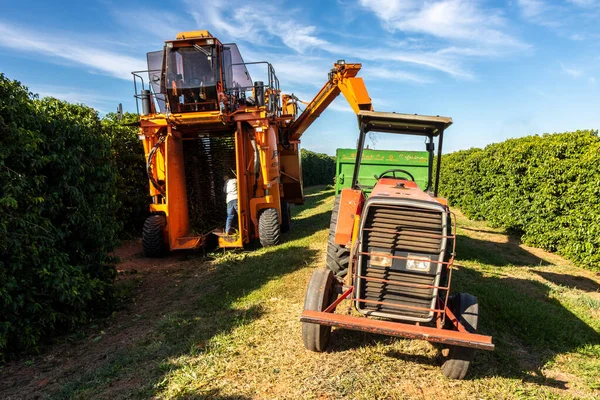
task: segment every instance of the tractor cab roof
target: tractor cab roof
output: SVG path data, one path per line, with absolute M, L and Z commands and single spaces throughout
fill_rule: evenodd
M 364 132 L 374 131 L 391 133 L 417 135 L 422 136 L 437 136 L 452 124 L 452 120 L 450 117 L 428 116 L 413 114 L 402 114 L 390 112 L 359 111 L 358 118 L 359 126 L 364 126 Z

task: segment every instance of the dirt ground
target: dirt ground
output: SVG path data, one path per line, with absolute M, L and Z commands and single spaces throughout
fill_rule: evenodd
M 202 252 L 177 254 L 164 258 L 153 259 L 142 256 L 140 239 L 134 239 L 124 243 L 116 252 L 121 261 L 118 265 L 117 287 L 125 292 L 127 302 L 109 318 L 95 321 L 76 334 L 59 337 L 43 348 L 41 354 L 9 363 L 0 369 L 0 399 L 30 399 L 44 398 L 46 394 L 58 391 L 67 380 L 75 378 L 84 372 L 94 370 L 106 362 L 107 356 L 132 344 L 154 329 L 153 323 L 165 315 L 184 307 L 184 303 L 195 300 L 192 291 L 185 289 L 194 288 L 194 280 L 201 281 L 205 275 L 210 274 L 210 263 L 204 262 Z M 139 386 L 140 382 L 117 382 L 113 391 L 123 393 L 132 388 Z M 179 285 L 183 277 L 190 280 L 187 285 Z

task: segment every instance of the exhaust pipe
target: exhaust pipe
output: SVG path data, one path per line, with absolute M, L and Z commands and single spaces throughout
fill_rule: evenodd
M 150 90 L 142 90 L 140 95 L 142 104 L 142 115 L 149 115 L 151 112 L 151 105 L 150 101 L 151 97 L 151 93 Z
M 261 107 L 265 105 L 265 97 L 264 82 L 262 81 L 256 81 L 254 84 L 255 100 L 257 107 Z

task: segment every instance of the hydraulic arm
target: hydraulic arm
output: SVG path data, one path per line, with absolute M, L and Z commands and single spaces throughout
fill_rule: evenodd
M 334 68 L 330 71 L 328 82 L 324 85 L 311 102 L 309 102 L 305 109 L 291 125 L 288 129 L 288 137 L 292 140 L 298 140 L 306 130 L 310 126 L 341 92 L 357 115 L 362 110 L 369 111 L 373 111 L 372 103 L 362 78 L 356 76 L 362 65 L 357 63 L 355 64 L 347 64 L 341 60 L 334 64 Z

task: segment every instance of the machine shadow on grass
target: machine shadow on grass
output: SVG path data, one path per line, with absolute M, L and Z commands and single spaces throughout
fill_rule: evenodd
M 148 336 L 117 353 L 111 354 L 100 369 L 67 383 L 59 393 L 54 394 L 53 398 L 75 397 L 79 393 L 90 393 L 103 388 L 107 381 L 126 381 L 130 379 L 142 380 L 141 384 L 127 394 L 143 398 L 150 398 L 159 395 L 166 389 L 164 382 L 169 382 L 169 377 L 176 376 L 179 369 L 187 367 L 178 361 L 182 356 L 194 359 L 219 347 L 221 340 L 237 328 L 250 324 L 265 314 L 261 304 L 254 303 L 246 297 L 270 282 L 316 261 L 319 251 L 309 247 L 304 239 L 329 226 L 329 210 L 314 214 L 307 211 L 326 201 L 332 194 L 331 189 L 313 188 L 307 193 L 305 206 L 292 208 L 293 219 L 292 231 L 283 235 L 281 245 L 252 252 L 216 252 L 208 256 L 214 260 L 208 266 L 209 270 L 198 279 L 189 278 L 181 281 L 178 296 L 188 296 L 181 309 L 162 316 L 159 321 L 153 323 L 154 327 Z M 189 390 L 180 396 L 186 398 L 244 398 L 233 396 L 220 395 L 220 388 L 208 392 Z
M 531 271 L 544 279 L 557 285 L 563 286 L 591 293 L 600 291 L 600 284 L 593 280 L 585 277 L 562 274 L 544 271 Z
M 508 237 L 508 241 L 504 242 L 489 241 L 476 239 L 459 233 L 457 236 L 457 245 L 456 249 L 458 262 L 465 261 L 470 261 L 499 267 L 520 265 L 529 267 L 544 266 L 553 265 L 545 260 L 536 256 L 528 251 L 520 247 L 520 241 L 514 237 Z M 506 236 L 496 232 L 490 232 L 491 235 L 495 235 Z M 469 230 L 471 229 L 459 228 Z
M 470 373 L 471 378 L 502 376 L 565 389 L 567 383 L 545 376 L 541 370 L 558 355 L 568 353 L 578 353 L 590 359 L 600 356 L 600 335 L 583 320 L 550 295 L 550 287 L 538 281 L 511 277 L 490 277 L 470 268 L 461 268 L 455 275 L 455 290 L 469 292 L 478 297 L 480 306 L 480 331 L 493 336 L 497 349 L 493 352 L 478 352 Z
M 544 376 L 542 369 L 559 354 L 577 353 L 583 356 L 583 362 L 593 363 L 594 357 L 600 357 L 600 334 L 549 294 L 551 287 L 536 280 L 523 279 L 512 277 L 502 277 L 502 267 L 490 274 L 461 265 L 453 275 L 452 292 L 468 292 L 478 297 L 480 314 L 478 331 L 483 334 L 491 335 L 496 346 L 495 352 L 478 351 L 466 379 L 473 379 L 498 376 L 517 379 L 551 387 L 566 388 L 566 382 Z M 543 265 L 551 265 L 518 246 L 518 240 L 505 243 L 492 243 L 460 235 L 457 242 L 458 264 L 467 260 L 499 267 L 513 265 L 531 268 Z M 329 350 L 336 352 L 379 343 L 388 344 L 401 339 L 352 331 L 333 330 Z M 387 356 L 424 365 L 440 365 L 444 362 L 440 351 L 432 355 L 402 353 L 395 350 L 387 352 Z M 533 271 L 551 281 L 566 278 L 562 275 L 545 272 Z M 580 284 L 589 290 L 594 289 L 598 284 L 584 277 Z M 340 312 L 345 311 L 346 305 L 342 302 Z
M 295 271 L 317 261 L 318 251 L 305 246 L 293 244 L 329 226 L 330 211 L 303 217 L 294 216 L 292 231 L 282 236 L 284 240 L 282 245 L 264 250 L 263 254 L 245 253 L 245 258 L 214 262 L 216 273 L 197 290 L 203 294 L 198 297 L 193 307 L 167 319 L 159 329 L 168 341 L 165 345 L 166 353 L 162 352 L 154 357 L 166 360 L 176 359 L 181 356 L 195 356 L 211 350 L 212 340 L 218 336 L 227 335 L 237 328 L 251 323 L 265 314 L 261 305 L 243 306 L 245 296 L 260 288 L 268 282 Z M 331 196 L 330 190 L 306 196 L 307 203 L 303 208 L 311 208 L 321 203 Z M 184 398 L 236 398 L 203 393 L 196 395 L 192 393 L 186 393 Z M 160 374 L 152 379 L 156 383 L 164 380 L 164 376 Z M 143 395 L 156 395 L 158 391 L 148 389 Z M 172 366 L 164 372 L 171 373 L 179 367 Z

